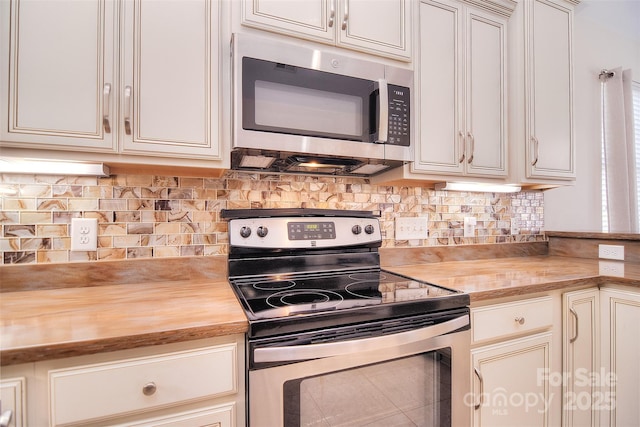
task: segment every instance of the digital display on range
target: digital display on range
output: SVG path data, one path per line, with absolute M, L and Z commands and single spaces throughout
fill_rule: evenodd
M 288 234 L 289 240 L 311 240 L 332 239 L 336 239 L 335 226 L 334 222 L 288 222 Z

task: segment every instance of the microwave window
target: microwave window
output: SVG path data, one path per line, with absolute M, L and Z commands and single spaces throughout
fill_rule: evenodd
M 265 126 L 292 130 L 294 124 L 296 130 L 360 137 L 363 133 L 363 97 L 259 80 L 255 80 L 255 124 Z

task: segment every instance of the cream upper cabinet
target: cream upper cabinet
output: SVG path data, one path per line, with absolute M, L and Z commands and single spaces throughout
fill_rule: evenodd
M 600 373 L 600 310 L 599 295 L 600 291 L 596 288 L 569 292 L 563 295 L 563 373 L 565 377 L 563 384 L 563 426 L 570 427 L 595 427 L 599 426 L 599 416 L 600 410 L 592 403 L 601 396 L 600 383 L 592 380 L 592 373 Z
M 502 16 L 452 0 L 430 0 L 420 2 L 419 55 L 419 67 L 417 72 L 419 133 L 416 138 L 414 172 L 493 177 L 505 177 L 507 172 L 506 105 L 506 34 L 507 18 Z
M 61 0 L 39 1 L 10 0 L 0 2 L 0 19 L 2 23 L 1 65 L 8 73 L 2 73 L 2 116 L 4 125 L 0 131 L 0 142 L 4 147 L 59 149 L 83 153 L 94 151 L 137 155 L 125 157 L 93 156 L 93 160 L 128 162 L 144 162 L 152 156 L 202 160 L 222 162 L 222 61 L 219 18 L 221 2 L 215 0 L 163 0 Z M 148 163 L 162 164 L 157 159 Z
M 213 0 L 169 1 L 138 0 L 123 2 L 123 41 L 121 55 L 123 80 L 119 88 L 120 133 L 123 141 L 123 152 L 152 154 L 167 153 L 177 156 L 201 156 L 212 158 L 220 158 L 218 122 L 220 97 L 218 79 L 220 68 L 218 10 L 221 2 Z
M 377 0 L 373 3 L 369 0 L 242 0 L 242 24 L 248 26 L 315 41 L 333 44 L 338 46 L 405 61 L 411 60 L 411 0 Z
M 515 147 L 514 169 L 519 171 L 516 179 L 523 183 L 551 183 L 564 184 L 575 179 L 575 144 L 573 127 L 572 66 L 572 37 L 573 7 L 577 2 L 558 0 L 524 0 L 519 4 L 513 19 L 512 47 L 514 60 L 518 61 L 517 69 L 523 68 L 523 72 L 512 76 L 514 104 L 515 108 L 511 129 L 511 140 Z
M 93 151 L 113 151 L 117 149 L 114 122 L 117 110 L 116 102 L 117 74 L 115 58 L 117 9 L 115 1 L 106 0 L 76 0 L 30 1 L 9 0 L 0 2 L 0 62 L 1 66 L 0 115 L 3 124 L 0 128 L 0 141 L 5 145 Z

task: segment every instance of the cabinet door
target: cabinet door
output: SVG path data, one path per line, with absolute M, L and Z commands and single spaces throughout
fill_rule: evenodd
M 527 114 L 527 147 L 525 154 L 527 169 L 527 178 L 544 178 L 571 179 L 575 178 L 575 161 L 573 128 L 572 85 L 572 30 L 573 10 L 557 3 L 546 0 L 533 0 L 524 4 L 526 8 L 527 43 L 526 76 L 528 108 Z
M 0 1 L 1 39 L 0 63 L 2 67 L 0 97 L 0 115 L 4 124 L 0 129 L 0 138 L 6 146 L 72 149 L 87 151 L 108 151 L 117 149 L 113 119 L 116 108 L 114 100 L 115 80 L 114 41 L 118 35 L 113 31 L 116 27 L 115 2 L 110 0 L 63 0 L 29 1 Z
M 563 382 L 563 426 L 569 427 L 574 426 L 599 426 L 599 411 L 594 409 L 593 402 L 598 399 L 602 392 L 598 383 L 590 380 L 591 374 L 600 372 L 600 349 L 599 290 L 596 288 L 565 293 L 563 298 L 563 372 L 566 377 Z
M 202 409 L 174 414 L 167 416 L 152 418 L 137 422 L 127 422 L 119 427 L 217 427 L 231 427 L 235 425 L 235 404 L 230 404 L 221 406 Z
M 419 135 L 416 145 L 414 170 L 461 175 L 464 171 L 464 126 L 462 113 L 463 99 L 463 84 L 462 63 L 464 59 L 462 41 L 462 5 L 456 2 L 442 1 L 422 1 L 420 6 L 419 56 L 418 99 Z
M 385 54 L 392 57 L 396 56 L 400 59 L 411 59 L 411 19 L 410 14 L 411 0 L 376 0 L 374 4 L 369 0 L 341 0 L 336 2 L 338 7 L 338 44 L 345 47 Z
M 602 345 L 603 385 L 602 390 L 605 401 L 600 404 L 601 426 L 640 426 L 640 406 L 637 401 L 640 394 L 640 334 L 639 330 L 640 320 L 640 293 L 609 288 L 602 288 L 600 296 L 601 305 Z M 614 375 L 609 379 L 608 374 Z
M 420 2 L 420 44 L 419 98 L 420 135 L 417 143 L 414 170 L 451 175 L 506 176 L 506 92 L 505 88 L 506 64 L 506 20 L 463 5 L 454 1 L 441 0 Z
M 213 0 L 194 0 L 186 2 L 177 0 L 160 1 L 150 0 L 135 0 L 124 3 L 123 21 L 124 37 L 121 60 L 123 65 L 123 83 L 120 88 L 121 109 L 121 133 L 124 143 L 123 152 L 220 159 L 219 111 L 220 97 L 219 78 L 220 74 L 218 9 L 221 3 Z
M 467 173 L 473 175 L 506 176 L 506 102 L 506 21 L 469 7 L 466 14 L 466 67 L 465 86 L 466 110 L 465 121 L 467 150 L 466 151 Z
M 11 427 L 23 427 L 27 426 L 26 419 L 26 392 L 25 387 L 27 378 L 21 377 L 19 378 L 4 379 L 0 381 L 0 392 L 1 414 L 4 415 L 7 411 L 11 411 L 11 420 L 8 426 Z
M 547 373 L 551 372 L 551 333 L 545 333 L 472 350 L 472 362 L 475 378 L 473 389 L 474 402 L 466 402 L 474 406 L 473 411 L 474 426 L 501 426 L 510 427 L 518 425 L 527 426 L 549 426 L 549 404 L 553 398 Z
M 242 0 L 242 24 L 248 26 L 323 42 L 335 43 L 335 26 L 341 24 L 337 21 L 336 0 L 250 0 Z

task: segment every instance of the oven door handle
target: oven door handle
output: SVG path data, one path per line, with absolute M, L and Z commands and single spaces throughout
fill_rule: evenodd
M 255 363 L 270 362 L 285 362 L 324 358 L 361 353 L 367 351 L 375 351 L 425 340 L 453 332 L 470 324 L 468 314 L 442 323 L 414 330 L 377 337 L 351 340 L 339 342 L 279 347 L 267 347 L 255 349 L 253 354 Z

